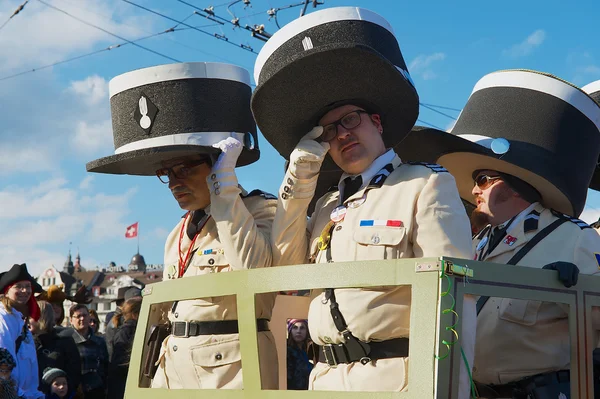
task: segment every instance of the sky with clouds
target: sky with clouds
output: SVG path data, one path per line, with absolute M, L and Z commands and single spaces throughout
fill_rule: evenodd
M 244 31 L 194 15 L 194 8 L 175 0 L 130 0 L 184 23 L 171 32 L 159 34 L 177 25 L 172 21 L 119 0 L 32 0 L 0 30 L 0 263 L 0 271 L 15 263 L 26 262 L 35 274 L 51 264 L 62 268 L 70 245 L 74 254 L 80 251 L 84 267 L 105 266 L 111 261 L 126 265 L 136 250 L 137 241 L 124 238 L 125 226 L 140 222 L 140 251 L 149 263 L 161 263 L 165 237 L 183 214 L 168 191 L 156 178 L 86 174 L 85 163 L 114 152 L 107 85 L 113 76 L 135 69 L 172 62 L 168 58 L 184 61 L 213 61 L 234 63 L 252 71 L 256 55 L 235 45 L 244 44 L 259 52 L 262 43 Z M 478 1 L 452 2 L 418 2 L 383 0 L 325 0 L 325 7 L 354 5 L 368 8 L 386 17 L 393 27 L 423 103 L 461 109 L 478 79 L 487 73 L 505 68 L 526 68 L 550 72 L 581 86 L 600 78 L 600 51 L 595 27 L 585 22 L 587 16 L 600 14 L 600 3 L 590 1 L 565 9 L 562 1 L 533 2 L 511 1 L 487 4 Z M 261 162 L 239 169 L 240 182 L 246 187 L 276 192 L 283 175 L 283 159 L 263 140 Z M 239 16 L 241 24 L 264 24 L 268 33 L 278 29 L 274 18 L 269 19 L 266 10 L 297 3 L 290 0 L 253 0 L 248 8 L 241 1 L 228 8 L 226 1 L 214 1 L 216 15 L 229 19 Z M 453 125 L 453 119 L 422 107 L 419 120 L 446 129 Z M 600 195 L 591 192 L 583 218 L 591 223 L 600 217 Z M 0 0 L 0 24 L 4 23 L 23 0 Z M 299 16 L 300 7 L 279 10 L 277 22 L 282 26 Z M 228 38 L 230 44 L 194 30 L 190 26 Z M 185 0 L 201 9 L 210 5 L 210 0 Z M 126 42 L 158 34 L 138 42 L 142 49 Z M 459 112 L 437 108 L 444 113 L 455 118 Z M 92 28 L 78 19 L 102 29 Z

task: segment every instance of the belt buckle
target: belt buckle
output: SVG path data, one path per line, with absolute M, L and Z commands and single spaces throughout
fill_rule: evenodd
M 329 366 L 333 368 L 337 368 L 338 363 L 336 359 L 335 353 L 333 349 L 333 344 L 324 344 L 322 350 L 326 361 Z M 329 348 L 329 352 L 331 355 L 331 360 L 328 355 L 328 351 L 325 349 Z
M 175 322 L 178 323 L 173 325 L 173 332 L 172 334 L 176 337 L 188 338 L 189 336 L 189 322 L 185 321 L 187 322 Z M 180 326 L 182 325 L 184 326 L 184 330 L 183 335 L 179 334 L 177 330 L 179 330 L 179 328 L 175 328 Z

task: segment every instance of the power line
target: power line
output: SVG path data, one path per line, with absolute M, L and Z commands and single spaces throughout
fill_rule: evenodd
M 164 34 L 174 32 L 178 30 L 171 28 L 170 29 L 157 33 L 137 39 L 133 41 L 127 41 L 109 46 L 105 48 L 70 58 L 52 63 L 28 70 L 27 70 L 0 78 L 0 82 L 6 80 L 30 73 L 36 72 L 45 69 L 55 66 L 73 61 L 97 54 L 105 51 L 109 51 L 115 49 L 120 48 L 128 44 L 133 44 L 136 42 L 144 40 Z
M 449 118 L 453 120 L 457 120 L 456 118 L 452 116 L 437 110 L 434 108 L 430 106 L 426 105 L 422 103 L 420 103 L 420 105 L 432 111 Z
M 20 5 L 6 21 L 0 26 L 0 30 L 2 30 L 8 23 L 11 19 L 22 11 L 29 0 L 24 1 L 21 5 Z
M 234 18 L 233 20 L 229 20 L 220 16 L 216 15 L 213 7 L 210 7 L 202 9 L 188 2 L 181 0 L 175 0 L 181 3 L 191 7 L 195 9 L 195 13 L 200 16 L 216 22 L 221 21 L 222 26 L 226 23 L 231 25 L 235 28 L 240 28 L 249 31 L 253 37 L 263 41 L 266 41 L 272 36 L 264 30 L 264 25 L 255 25 L 252 27 L 246 24 L 245 26 L 240 25 L 239 20 L 236 16 L 230 13 Z M 243 0 L 236 0 L 233 4 L 237 2 Z
M 230 60 L 226 58 L 213 53 L 208 52 L 189 45 L 181 42 L 169 36 L 165 36 L 165 40 L 166 39 L 176 44 L 189 50 L 195 51 L 199 53 L 213 57 L 231 63 L 235 63 Z M 113 22 L 113 18 L 107 15 L 99 13 L 99 12 L 82 7 L 79 3 L 75 3 L 71 0 L 59 0 L 71 4 L 77 8 L 86 12 L 92 14 L 103 17 L 103 18 L 111 23 Z M 221 24 L 223 23 L 217 21 L 212 24 L 206 24 L 195 26 L 197 28 L 203 28 L 210 27 Z M 144 32 L 149 34 L 153 33 L 140 27 L 126 24 L 121 24 Z M 174 29 L 179 25 L 176 25 L 171 28 L 177 31 L 181 31 L 186 30 L 191 28 Z M 185 22 L 190 18 L 196 14 L 192 13 L 182 20 Z
M 43 0 L 37 0 L 41 3 L 76 20 L 89 26 L 93 27 L 110 35 L 119 39 L 127 42 L 137 47 L 157 55 L 175 62 L 181 62 L 181 61 L 166 55 L 154 50 L 148 48 L 133 42 L 129 40 L 100 27 L 75 16 L 59 8 L 49 4 Z
M 436 108 L 444 109 L 453 111 L 460 112 L 463 110 L 459 109 L 458 109 L 450 107 L 441 106 L 433 104 L 427 104 L 421 103 L 421 105 L 428 106 Z
M 257 54 L 257 52 L 253 50 L 253 48 L 247 45 L 241 44 L 237 44 L 229 41 L 224 35 L 214 34 L 195 27 L 187 24 L 155 11 L 127 0 L 121 0 L 129 4 L 149 12 L 162 17 L 171 21 L 195 30 L 211 37 L 216 38 L 236 47 L 240 48 L 247 51 Z

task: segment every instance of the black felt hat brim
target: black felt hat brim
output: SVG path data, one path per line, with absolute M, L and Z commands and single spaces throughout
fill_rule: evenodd
M 101 158 L 90 162 L 85 165 L 88 172 L 112 174 L 126 174 L 131 175 L 154 176 L 157 170 L 163 167 L 161 163 L 171 159 L 196 155 L 201 154 L 217 154 L 221 151 L 213 147 L 193 145 L 178 145 L 174 146 L 167 146 L 136 150 Z M 253 163 L 259 159 L 260 153 L 258 149 L 250 151 L 243 150 L 238 160 L 237 166 L 244 166 Z
M 14 264 L 9 271 L 0 274 L 0 293 L 3 293 L 6 287 L 10 285 L 19 281 L 27 281 L 31 282 L 33 292 L 38 293 L 42 292 L 44 290 L 42 288 L 32 276 L 28 272 L 27 268 L 25 264 Z
M 387 147 L 392 147 L 402 140 L 410 131 L 418 115 L 418 96 L 415 90 L 394 65 L 370 47 L 344 43 L 334 43 L 297 54 L 283 67 L 258 86 L 253 94 L 251 104 L 255 119 L 263 135 L 283 157 L 287 159 L 301 138 L 315 126 L 324 109 L 332 103 L 350 99 L 361 99 L 376 106 L 382 117 L 384 131 L 382 136 Z

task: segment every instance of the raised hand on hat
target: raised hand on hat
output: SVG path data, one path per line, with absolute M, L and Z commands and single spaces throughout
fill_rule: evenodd
M 212 169 L 213 172 L 230 169 L 234 169 L 237 163 L 237 161 L 242 151 L 243 147 L 242 143 L 238 140 L 232 137 L 229 137 L 213 145 L 213 147 L 222 150 L 217 160 Z
M 225 191 L 230 193 L 232 188 L 239 194 L 238 181 L 235 172 L 235 168 L 238 159 L 242 151 L 243 147 L 242 143 L 233 137 L 229 137 L 213 145 L 213 147 L 220 149 L 221 151 L 217 160 L 213 166 L 211 172 L 207 177 L 207 182 L 211 195 L 222 195 Z
M 323 126 L 316 126 L 301 139 L 292 152 L 290 156 L 289 170 L 296 178 L 303 179 L 309 179 L 315 177 L 319 172 L 325 156 L 330 148 L 329 143 L 315 141 L 323 132 Z

